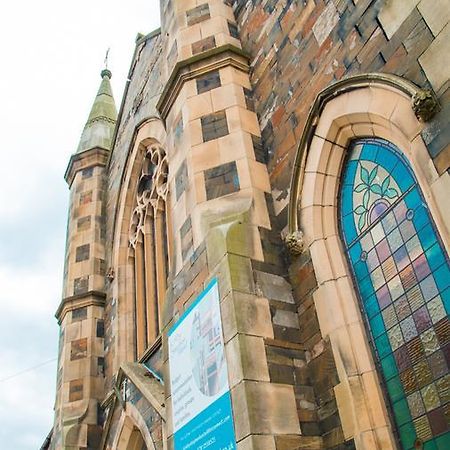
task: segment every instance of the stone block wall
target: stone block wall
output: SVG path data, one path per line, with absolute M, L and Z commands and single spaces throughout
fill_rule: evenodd
M 117 224 L 115 220 L 118 213 L 119 196 L 123 188 L 122 184 L 127 168 L 127 161 L 137 127 L 144 119 L 157 116 L 156 104 L 163 87 L 162 64 L 161 59 L 162 45 L 160 31 L 156 31 L 146 36 L 138 35 L 135 50 L 128 75 L 129 81 L 125 91 L 115 136 L 114 147 L 108 162 L 107 190 L 105 197 L 105 214 L 108 219 L 106 223 L 106 242 L 113 242 Z M 106 271 L 112 275 L 107 283 L 107 297 L 105 307 L 105 358 L 106 392 L 111 390 L 121 362 L 133 360 L 134 356 L 132 351 L 123 346 L 119 348 L 117 341 L 118 333 L 122 333 L 118 321 L 118 310 L 119 286 L 123 286 L 127 274 L 122 269 L 118 271 L 113 262 L 113 245 L 107 245 L 107 263 Z M 133 341 L 128 348 L 133 348 Z
M 331 83 L 346 76 L 368 72 L 382 72 L 391 73 L 407 78 L 421 87 L 434 89 L 443 109 L 424 130 L 422 135 L 438 171 L 443 174 L 449 167 L 450 143 L 449 127 L 450 67 L 441 56 L 449 53 L 450 6 L 447 0 L 358 0 L 278 0 L 256 0 L 252 1 L 234 0 L 233 4 L 243 48 L 251 55 L 251 80 L 254 91 L 254 98 L 267 156 L 274 197 L 280 210 L 286 205 L 293 160 L 309 109 L 319 91 Z
M 371 72 L 384 72 L 398 75 L 434 92 L 442 109 L 423 129 L 421 134 L 438 173 L 448 177 L 450 162 L 449 107 L 449 68 L 442 65 L 442 55 L 448 53 L 450 45 L 447 36 L 450 29 L 450 4 L 445 1 L 324 0 L 255 0 L 251 1 L 233 0 L 233 5 L 243 49 L 250 54 L 251 67 L 250 78 L 253 90 L 253 104 L 258 116 L 262 137 L 262 146 L 268 167 L 272 190 L 274 231 L 280 232 L 287 227 L 287 212 L 293 163 L 309 111 L 318 93 L 327 86 L 344 77 Z M 306 252 L 300 257 L 295 259 L 289 269 L 289 278 L 293 291 L 293 311 L 298 314 L 299 326 L 298 333 L 291 331 L 285 338 L 304 347 L 306 366 L 304 372 L 309 378 L 310 412 L 299 409 L 302 433 L 322 435 L 324 448 L 354 445 L 352 441 L 345 443 L 333 389 L 339 382 L 330 343 L 322 338 L 313 299 L 317 284 L 310 254 Z M 275 332 L 281 317 L 286 318 L 285 307 L 282 313 L 276 311 L 272 318 Z M 283 377 L 290 378 L 290 370 L 279 370 Z

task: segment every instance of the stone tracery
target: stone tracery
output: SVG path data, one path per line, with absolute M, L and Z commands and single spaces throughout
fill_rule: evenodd
M 156 143 L 149 146 L 146 151 L 141 174 L 139 178 L 137 189 L 136 200 L 137 205 L 133 211 L 130 229 L 129 238 L 130 246 L 135 249 L 139 234 L 144 228 L 146 216 L 154 217 L 157 210 L 164 210 L 168 191 L 167 179 L 168 175 L 168 168 L 166 152 L 161 145 Z
M 167 233 L 166 204 L 168 193 L 168 166 L 166 153 L 163 147 L 158 143 L 153 143 L 145 148 L 141 172 L 137 183 L 135 205 L 132 215 L 129 233 L 129 243 L 134 259 L 135 310 L 136 332 L 136 349 L 137 357 L 141 358 L 157 339 L 160 332 L 160 313 L 165 294 L 168 269 L 168 260 L 166 240 Z

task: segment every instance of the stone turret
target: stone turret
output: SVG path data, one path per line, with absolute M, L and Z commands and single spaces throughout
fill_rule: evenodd
M 80 140 L 77 152 L 71 156 L 65 177 L 70 189 L 70 198 L 62 301 L 56 313 L 60 328 L 60 337 L 55 417 L 51 449 L 98 449 L 102 431 L 99 413 L 99 403 L 104 399 L 104 329 L 105 275 L 105 219 L 104 215 L 105 169 L 109 155 L 116 122 L 117 114 L 110 83 L 111 72 L 106 69 L 101 72 L 102 81 Z

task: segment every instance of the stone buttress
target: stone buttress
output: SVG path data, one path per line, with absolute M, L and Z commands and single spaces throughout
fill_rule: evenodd
M 70 199 L 65 260 L 65 268 L 62 300 L 56 314 L 60 327 L 60 336 L 55 417 L 51 449 L 84 449 L 97 448 L 101 438 L 102 427 L 100 422 L 99 403 L 104 399 L 104 324 L 103 320 L 105 296 L 105 225 L 104 208 L 105 168 L 110 150 L 117 114 L 110 84 L 111 72 L 103 69 L 101 84 L 85 127 L 76 153 L 72 155 L 65 176 L 70 189 Z
M 166 333 L 212 277 L 218 277 L 223 328 L 238 448 L 271 450 L 295 443 L 300 444 L 301 437 L 294 386 L 283 380 L 274 379 L 270 372 L 271 360 L 277 359 L 277 354 L 285 354 L 286 361 L 304 360 L 304 353 L 301 346 L 291 342 L 289 331 L 298 332 L 298 322 L 289 286 L 279 274 L 282 264 L 282 251 L 271 242 L 281 242 L 279 234 L 274 239 L 271 218 L 270 183 L 260 141 L 260 127 L 253 107 L 248 58 L 241 46 L 231 3 L 220 0 L 198 1 L 174 0 L 162 3 L 162 32 L 165 37 L 168 82 L 158 104 L 159 113 L 166 125 L 167 134 L 173 237 L 175 251 L 172 274 L 166 300 L 163 345 L 167 349 Z M 267 296 L 277 294 L 268 290 L 274 279 L 281 283 L 274 307 Z M 168 447 L 172 448 L 173 429 L 169 411 L 167 419 Z M 279 327 L 273 325 L 272 314 L 281 308 Z M 167 406 L 171 405 L 169 383 L 165 383 Z M 168 353 L 164 351 L 166 372 L 165 379 L 169 379 Z

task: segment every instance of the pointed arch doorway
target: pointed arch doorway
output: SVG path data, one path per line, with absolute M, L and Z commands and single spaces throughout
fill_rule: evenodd
M 140 431 L 137 427 L 134 427 L 134 428 L 129 438 L 129 440 L 125 448 L 125 450 L 148 450 L 148 448 L 145 443 L 142 435 Z
M 111 447 L 115 450 L 155 450 L 155 446 L 151 443 L 152 440 L 146 427 L 140 429 L 130 415 L 124 414 L 120 433 L 117 437 L 117 443 Z

